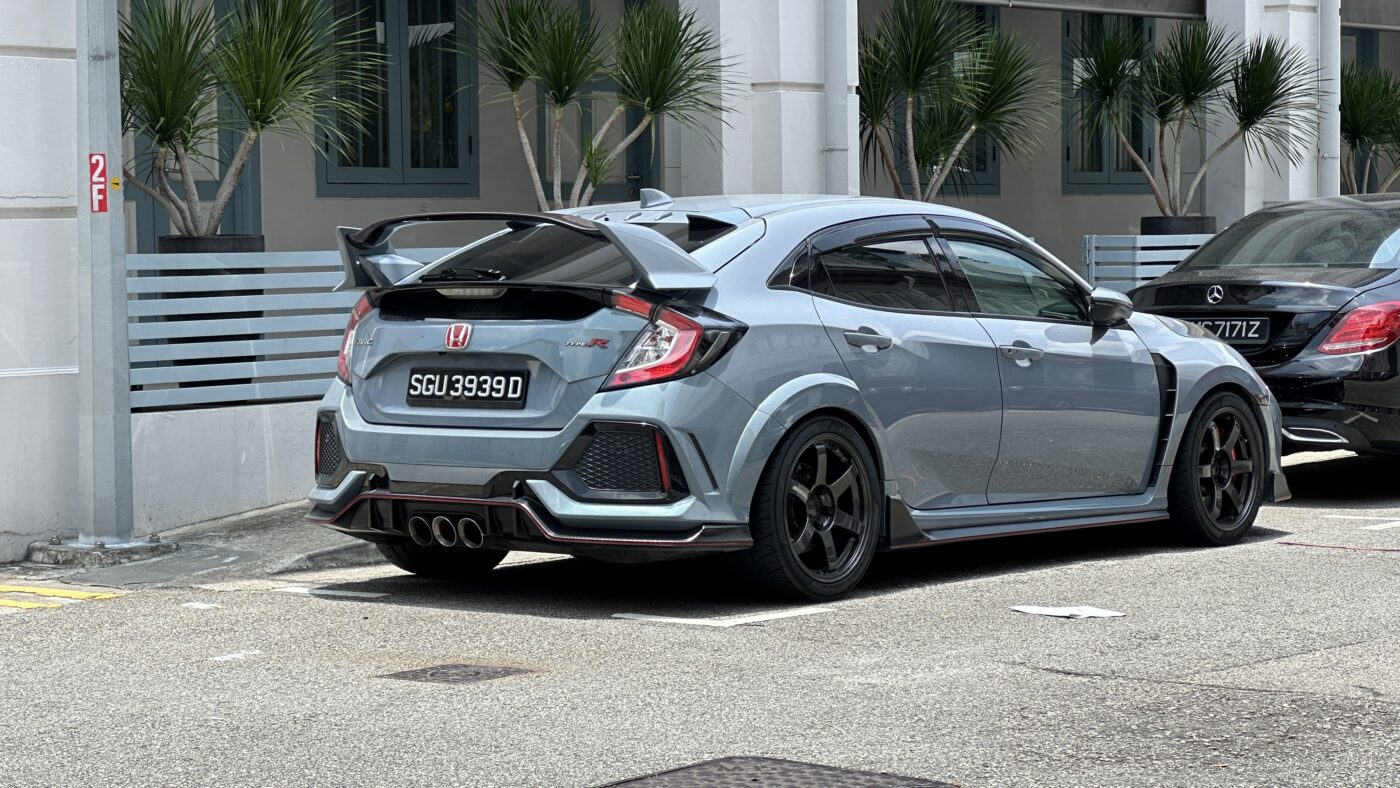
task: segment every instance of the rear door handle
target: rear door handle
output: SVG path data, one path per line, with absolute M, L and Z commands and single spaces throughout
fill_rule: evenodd
M 1001 355 L 1010 361 L 1031 363 L 1039 360 L 1043 358 L 1045 354 L 1043 350 L 1023 345 L 1003 345 L 998 348 Z
M 877 350 L 889 348 L 893 342 L 892 338 L 866 326 L 861 326 L 858 330 L 844 332 L 844 336 L 847 342 L 854 346 Z

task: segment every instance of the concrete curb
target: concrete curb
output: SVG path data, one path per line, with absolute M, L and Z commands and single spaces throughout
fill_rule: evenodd
M 276 575 L 299 572 L 368 566 L 384 563 L 385 559 L 373 543 L 357 541 L 352 543 L 313 551 L 295 557 L 272 570 L 269 574 Z
M 177 543 L 167 541 L 163 542 L 148 542 L 98 547 L 67 542 L 58 544 L 39 542 L 31 544 L 27 551 L 26 560 L 31 563 L 47 565 L 92 568 L 110 567 L 171 554 L 179 550 Z

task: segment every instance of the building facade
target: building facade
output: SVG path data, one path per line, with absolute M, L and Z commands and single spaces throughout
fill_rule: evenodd
M 458 7 L 472 8 L 474 0 L 387 4 L 378 0 L 338 0 L 339 12 L 370 20 L 391 63 L 387 92 L 374 98 L 382 107 L 369 134 L 357 139 L 353 162 L 337 152 L 323 155 L 301 141 L 266 136 L 225 225 L 225 232 L 263 233 L 271 250 L 326 249 L 333 226 L 364 224 L 387 215 L 468 208 L 529 209 L 534 204 L 508 103 L 469 58 L 432 54 L 468 31 L 455 30 Z M 672 0 L 695 12 L 720 33 L 735 89 L 726 112 L 710 125 L 719 146 L 670 121 L 640 139 L 598 194 L 600 201 L 627 199 L 644 185 L 674 193 L 815 192 L 894 194 L 882 173 L 860 161 L 855 98 L 857 30 L 870 25 L 891 0 Z M 1336 12 L 1339 0 L 1304 0 L 1288 3 L 1244 0 L 962 0 L 980 8 L 984 21 L 1031 42 L 1056 86 L 1038 150 L 1014 160 L 988 145 L 968 183 L 941 199 L 1010 223 L 1032 235 L 1071 265 L 1078 265 L 1083 235 L 1136 232 L 1138 218 L 1157 212 L 1146 184 L 1114 143 L 1077 126 L 1061 74 L 1077 29 L 1103 15 L 1129 16 L 1159 40 L 1184 19 L 1210 18 L 1244 34 L 1282 35 L 1322 60 L 1328 53 L 1326 14 Z M 1318 194 L 1318 173 L 1334 168 L 1336 130 L 1319 129 L 1318 158 L 1276 173 L 1265 161 L 1248 161 L 1239 145 L 1213 166 L 1195 208 L 1227 222 L 1264 204 Z M 1342 26 L 1332 44 L 1344 58 L 1400 68 L 1400 5 L 1378 0 L 1340 0 Z M 135 194 L 130 236 L 133 250 L 151 250 L 167 225 L 152 204 Z M 612 109 L 602 96 L 571 113 L 565 125 L 566 152 Z M 610 31 L 630 0 L 584 0 Z M 544 112 L 533 112 L 528 130 L 538 156 L 549 144 Z M 1184 147 L 1185 170 L 1192 175 L 1209 140 L 1191 139 Z M 1156 157 L 1149 130 L 1141 153 Z M 578 165 L 565 159 L 566 175 Z

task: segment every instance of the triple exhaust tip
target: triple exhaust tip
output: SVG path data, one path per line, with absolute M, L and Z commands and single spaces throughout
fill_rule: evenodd
M 436 516 L 429 521 L 425 516 L 417 515 L 410 518 L 407 526 L 408 534 L 414 543 L 423 547 L 435 545 L 451 548 L 459 545 L 472 549 L 481 548 L 484 542 L 484 531 L 479 521 L 472 517 L 464 516 L 454 522 L 446 516 Z

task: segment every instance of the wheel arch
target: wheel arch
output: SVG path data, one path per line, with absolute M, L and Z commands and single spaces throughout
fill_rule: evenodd
M 853 381 L 839 376 L 823 373 L 799 377 L 779 388 L 760 404 L 741 435 L 726 481 L 731 505 L 747 520 L 762 472 L 767 467 L 783 438 L 794 427 L 813 418 L 828 416 L 840 419 L 852 427 L 866 443 L 874 460 L 883 495 L 887 495 L 884 486 L 884 474 L 889 465 L 889 459 L 879 433 L 878 424 Z

